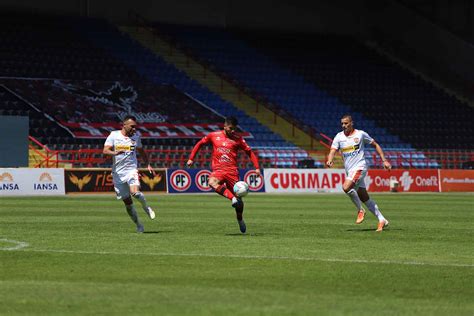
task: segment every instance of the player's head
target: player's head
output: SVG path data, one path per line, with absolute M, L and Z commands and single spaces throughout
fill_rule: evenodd
M 238 122 L 236 118 L 232 116 L 228 117 L 226 117 L 224 123 L 224 129 L 225 133 L 229 136 L 231 136 L 234 134 L 238 124 Z
M 136 132 L 137 123 L 135 117 L 131 115 L 126 115 L 122 121 L 122 129 L 125 135 L 131 137 L 129 136 L 133 136 Z
M 348 114 L 346 114 L 342 116 L 341 121 L 341 126 L 345 134 L 349 134 L 354 130 L 352 116 Z

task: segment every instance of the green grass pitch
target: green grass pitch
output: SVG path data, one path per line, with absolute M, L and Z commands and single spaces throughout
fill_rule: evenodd
M 245 215 L 248 231 L 245 235 L 240 234 L 231 203 L 218 195 L 147 195 L 149 202 L 157 211 L 157 219 L 152 221 L 138 208 L 147 233 L 137 234 L 120 201 L 116 201 L 114 196 L 73 196 L 49 198 L 0 198 L 0 315 L 34 314 L 39 315 L 277 315 L 474 315 L 474 250 L 473 236 L 474 194 L 372 194 L 391 224 L 389 230 L 376 234 L 376 218 L 369 212 L 361 225 L 354 225 L 356 214 L 350 200 L 342 194 L 285 195 L 251 194 L 247 197 Z

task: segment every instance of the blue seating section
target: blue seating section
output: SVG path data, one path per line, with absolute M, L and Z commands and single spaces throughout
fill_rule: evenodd
M 412 149 L 410 144 L 402 140 L 360 112 L 355 110 L 344 103 L 338 98 L 319 88 L 302 76 L 292 71 L 272 58 L 272 52 L 267 51 L 261 52 L 231 32 L 221 29 L 205 27 L 192 27 L 168 25 L 158 25 L 160 32 L 164 32 L 175 38 L 184 46 L 192 50 L 204 61 L 215 66 L 223 73 L 235 79 L 243 85 L 263 97 L 270 102 L 282 108 L 305 125 L 310 126 L 332 138 L 340 129 L 339 122 L 342 115 L 348 113 L 352 113 L 358 128 L 366 130 L 376 139 L 381 138 L 386 141 L 385 147 L 393 148 Z M 278 46 L 284 46 L 284 42 L 280 42 Z M 272 47 L 274 51 L 278 51 L 278 47 Z
M 474 128 L 470 121 L 474 114 L 474 109 L 446 92 L 384 57 L 355 40 L 345 36 L 306 34 L 279 34 L 264 32 L 238 33 L 238 35 L 253 47 L 270 56 L 281 65 L 304 78 L 308 82 L 332 95 L 349 107 L 352 113 L 357 112 L 376 123 L 375 126 L 365 126 L 366 120 L 357 119 L 358 126 L 370 132 L 386 147 L 402 147 L 409 142 L 413 148 L 424 149 L 470 149 L 474 140 Z M 388 133 L 377 133 L 376 126 L 386 128 Z M 392 139 L 390 135 L 397 135 L 398 139 Z

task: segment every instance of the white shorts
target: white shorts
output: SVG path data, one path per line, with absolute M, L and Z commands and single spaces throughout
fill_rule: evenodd
M 366 188 L 365 181 L 365 177 L 367 173 L 367 169 L 354 169 L 347 172 L 346 171 L 347 177 L 345 178 L 350 180 L 355 184 L 354 189 L 356 190 L 359 188 Z
M 125 199 L 130 197 L 130 186 L 134 185 L 139 186 L 140 186 L 139 178 L 137 169 L 136 171 L 131 171 L 125 178 L 119 179 L 120 178 L 113 173 L 112 172 L 114 188 L 117 196 L 117 199 Z M 125 182 L 122 181 L 125 180 Z

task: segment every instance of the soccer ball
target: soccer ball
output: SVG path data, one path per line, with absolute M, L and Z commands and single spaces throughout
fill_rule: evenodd
M 239 181 L 237 182 L 236 182 L 233 188 L 234 194 L 238 197 L 243 197 L 247 195 L 249 191 L 249 187 L 247 183 L 243 181 Z

